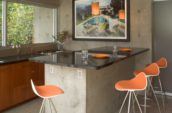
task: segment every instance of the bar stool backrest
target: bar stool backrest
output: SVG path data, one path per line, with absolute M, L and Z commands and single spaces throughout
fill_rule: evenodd
M 33 91 L 37 96 L 41 97 L 43 96 L 40 96 L 36 89 L 32 79 L 31 80 L 31 86 Z
M 156 76 L 158 76 L 160 73 L 159 66 L 155 63 L 153 63 L 151 64 L 144 69 L 144 72 L 149 75 Z
M 161 68 L 167 68 L 168 64 L 167 59 L 163 57 L 161 58 L 157 61 L 156 62 L 157 65 Z

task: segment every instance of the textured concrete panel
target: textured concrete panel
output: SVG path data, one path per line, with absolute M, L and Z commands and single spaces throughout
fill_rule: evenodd
M 45 65 L 45 84 L 52 85 L 56 85 L 60 87 L 64 90 L 65 93 L 54 98 L 53 99 L 54 102 L 57 109 L 59 113 L 85 113 L 86 109 L 86 74 L 84 69 L 72 68 L 65 67 L 61 66 L 51 65 Z M 48 104 L 46 107 L 48 108 L 46 112 L 46 113 L 50 113 Z
M 34 13 L 34 34 L 33 43 L 42 43 L 53 42 L 53 37 L 52 39 L 53 31 L 53 10 L 52 8 L 36 7 L 35 6 Z
M 96 70 L 87 70 L 87 113 L 117 113 L 117 111 L 118 111 L 123 99 L 124 99 L 125 92 L 120 92 L 115 90 L 114 85 L 117 81 L 129 79 L 133 77 L 134 63 L 134 58 L 130 58 L 123 61 L 119 62 L 107 67 L 100 70 L 94 71 Z
M 134 57 L 127 59 L 114 64 L 99 70 L 83 69 L 75 68 L 60 66 L 46 64 L 45 67 L 45 83 L 49 85 L 57 85 L 62 88 L 65 92 L 65 94 L 57 96 L 57 97 L 53 99 L 54 102 L 57 109 L 58 109 L 59 113 L 114 113 L 118 110 L 120 105 L 121 105 L 121 100 L 124 98 L 125 92 L 120 93 L 120 92 L 115 90 L 114 85 L 117 81 L 126 79 L 130 79 L 133 75 L 134 65 Z M 47 104 L 46 106 L 46 113 L 51 112 L 49 111 L 49 107 Z

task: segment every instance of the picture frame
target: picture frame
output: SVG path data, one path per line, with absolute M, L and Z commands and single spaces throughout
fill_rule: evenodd
M 94 41 L 114 41 L 129 42 L 130 40 L 130 0 L 73 0 L 73 40 L 77 40 Z

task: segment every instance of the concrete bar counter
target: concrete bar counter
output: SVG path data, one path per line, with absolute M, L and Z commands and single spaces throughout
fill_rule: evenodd
M 118 81 L 124 79 L 128 79 L 133 77 L 133 73 L 135 66 L 135 56 L 143 53 L 149 50 L 148 49 L 138 48 L 132 48 L 132 51 L 126 52 L 118 51 L 118 54 L 114 57 L 112 54 L 113 47 L 105 47 L 101 48 L 97 48 L 89 50 L 88 49 L 89 57 L 87 61 L 83 60 L 81 51 L 70 51 L 53 53 L 49 55 L 32 58 L 29 60 L 36 62 L 45 63 L 45 85 L 57 85 L 63 89 L 65 93 L 62 95 L 60 95 L 53 100 L 58 111 L 58 113 L 114 113 L 118 111 L 121 104 L 122 98 L 126 93 L 121 94 L 114 89 L 114 84 Z M 110 55 L 110 58 L 99 59 L 92 57 L 92 54 L 96 54 L 98 53 L 105 53 Z M 47 104 L 46 108 L 46 112 L 49 113 L 49 107 Z

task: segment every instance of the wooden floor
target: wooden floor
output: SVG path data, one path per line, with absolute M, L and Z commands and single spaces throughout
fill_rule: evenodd
M 32 101 L 31 101 L 17 107 L 16 107 L 2 113 L 39 113 L 39 111 L 41 103 L 41 99 L 36 99 Z M 165 112 L 161 107 L 162 112 L 161 110 L 161 113 L 172 113 L 172 97 L 167 97 L 166 102 L 166 107 Z M 158 110 L 157 106 L 153 100 L 151 100 L 150 102 L 149 100 L 149 105 L 150 103 L 151 107 L 147 108 L 147 113 L 159 113 Z M 139 112 L 136 105 L 135 104 L 136 113 L 140 113 Z M 127 113 L 127 111 L 125 110 L 121 113 Z M 139 98 L 139 101 L 142 102 L 142 98 Z M 160 104 L 161 102 L 161 98 L 159 98 Z M 130 113 L 133 113 L 132 108 Z

